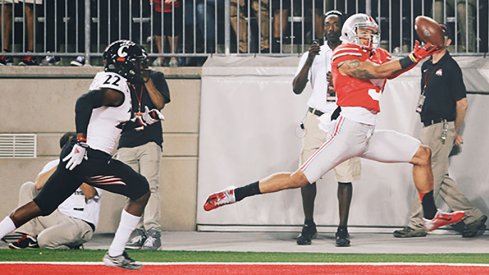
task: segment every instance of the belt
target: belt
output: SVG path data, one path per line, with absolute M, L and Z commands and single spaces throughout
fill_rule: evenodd
M 436 119 L 425 121 L 422 122 L 424 126 L 425 127 L 435 124 L 442 122 L 445 120 L 448 122 L 453 122 L 442 118 L 438 118 L 440 119 Z
M 88 224 L 94 233 L 95 230 L 95 225 L 87 221 L 83 220 L 81 221 L 83 221 L 87 224 Z
M 325 113 L 317 109 L 315 109 L 311 107 L 310 108 L 309 106 L 308 111 L 317 116 L 321 116 Z

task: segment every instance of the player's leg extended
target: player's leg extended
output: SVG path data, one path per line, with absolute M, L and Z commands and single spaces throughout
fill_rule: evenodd
M 42 212 L 38 205 L 33 201 L 32 201 L 18 208 L 8 216 L 3 219 L 0 223 L 0 238 L 2 238 L 6 235 L 12 232 L 17 228 L 21 226 L 30 220 L 41 215 Z
M 48 180 L 37 196 L 32 200 L 14 210 L 10 215 L 0 222 L 0 238 L 3 238 L 7 234 L 13 231 L 32 219 L 42 215 L 46 216 L 50 214 L 67 198 L 72 194 L 81 183 L 77 185 L 76 180 L 71 176 L 71 172 L 67 172 L 62 163 Z
M 425 221 L 425 230 L 430 231 L 444 225 L 456 223 L 463 219 L 463 212 L 445 213 L 437 211 L 433 196 L 433 175 L 431 165 L 431 150 L 426 145 L 421 145 L 420 141 L 410 136 L 391 130 L 379 130 L 374 132 L 370 139 L 368 148 L 363 157 L 370 159 L 388 163 L 408 162 L 413 164 L 413 177 L 414 183 L 419 195 L 423 210 Z
M 261 180 L 239 188 L 229 187 L 225 190 L 217 193 L 211 194 L 207 199 L 204 205 L 204 210 L 209 211 L 224 205 L 230 204 L 250 196 L 267 193 L 277 192 L 282 190 L 303 187 L 312 182 L 315 182 L 324 174 L 340 163 L 363 152 L 363 146 L 360 135 L 352 135 L 350 130 L 358 126 L 357 124 L 350 121 L 344 123 L 341 117 L 337 124 L 335 133 L 331 139 L 326 142 L 296 171 L 292 173 L 287 172 L 274 174 Z
M 413 164 L 413 177 L 414 183 L 419 194 L 420 192 L 420 197 L 425 196 L 421 194 L 433 193 L 433 175 L 431 165 L 431 152 L 430 148 L 424 145 L 420 145 L 417 150 L 415 154 L 410 161 L 411 164 Z M 425 216 L 434 216 L 436 210 L 429 209 L 429 213 L 425 213 Z M 427 208 L 423 210 L 426 212 Z M 433 196 L 433 194 L 430 195 Z
M 248 197 L 260 194 L 271 193 L 287 189 L 298 188 L 306 186 L 309 182 L 303 172 L 300 169 L 292 173 L 288 172 L 277 173 L 260 180 L 241 187 L 236 188 L 232 186 L 228 187 L 224 190 L 210 195 L 204 204 L 204 210 L 209 211 L 225 205 L 234 203 Z
M 112 242 L 107 253 L 106 254 L 103 259 L 105 265 L 117 267 L 132 270 L 137 270 L 143 267 L 142 265 L 129 257 L 125 251 L 125 245 L 128 241 L 131 234 L 137 226 L 141 219 L 141 216 L 149 198 L 150 194 L 149 189 L 143 195 L 137 198 L 130 198 L 130 199 L 126 207 L 122 211 L 120 221 Z
M 426 231 L 432 231 L 442 226 L 457 223 L 464 218 L 464 211 L 457 211 L 450 213 L 445 213 L 438 210 L 436 208 L 433 195 L 433 176 L 431 164 L 431 151 L 427 146 L 421 145 L 410 163 L 414 164 L 413 171 L 413 177 L 422 204 L 424 215 L 424 226 Z
M 125 249 L 125 245 L 129 239 L 131 233 L 137 226 L 150 196 L 149 185 L 146 178 L 134 171 L 132 168 L 118 160 L 112 159 L 108 161 L 101 158 L 97 161 L 93 161 L 90 165 L 103 167 L 103 174 L 100 173 L 101 169 L 94 169 L 95 172 L 88 176 L 88 183 L 108 191 L 126 196 L 130 199 L 122 211 L 120 221 L 113 240 L 106 255 L 104 257 L 104 263 L 109 266 L 114 266 L 132 270 L 139 269 L 143 266 L 137 263 L 126 254 Z

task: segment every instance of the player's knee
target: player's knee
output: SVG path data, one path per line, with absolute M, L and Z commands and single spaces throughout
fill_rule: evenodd
M 151 193 L 149 189 L 147 189 L 149 190 L 138 199 L 138 200 L 146 204 L 148 201 L 151 195 Z
M 44 201 L 46 200 L 40 201 L 35 199 L 31 202 L 34 204 L 30 205 L 29 212 L 33 213 L 34 212 L 39 216 L 47 216 L 54 212 L 57 209 L 58 205 L 57 203 L 54 203 L 50 201 Z
M 50 214 L 55 210 L 56 210 L 57 206 L 50 205 L 46 204 L 46 206 L 44 206 L 40 205 L 37 201 L 33 200 L 16 209 L 12 212 L 10 216 L 13 221 L 17 225 L 16 221 L 25 221 L 27 218 L 27 221 L 33 218 L 40 216 L 46 216 Z
M 40 216 L 48 216 L 54 212 L 57 208 L 58 207 L 47 207 L 43 209 L 40 209 Z
M 307 178 L 302 171 L 301 172 L 300 170 L 290 175 L 290 184 L 291 184 L 290 188 L 301 188 L 305 187 L 309 185 L 309 182 Z
M 132 200 L 138 204 L 142 205 L 146 205 L 151 195 L 151 193 L 149 189 L 147 189 L 145 193 L 144 193 L 138 197 Z
M 136 202 L 139 203 L 143 203 L 145 204 L 148 200 L 150 196 L 151 192 L 149 182 L 144 176 L 140 175 L 135 179 L 137 183 L 133 186 L 137 186 L 137 188 L 133 188 L 132 191 L 130 198 L 131 200 Z

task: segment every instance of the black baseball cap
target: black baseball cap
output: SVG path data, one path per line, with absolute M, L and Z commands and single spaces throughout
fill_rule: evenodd
M 449 38 L 453 41 L 454 40 L 453 35 L 453 33 L 451 29 L 445 24 L 439 24 L 444 34 L 444 36 L 448 37 Z

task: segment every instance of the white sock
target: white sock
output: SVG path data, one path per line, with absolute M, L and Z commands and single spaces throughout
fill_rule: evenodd
M 0 239 L 2 238 L 13 231 L 17 228 L 10 217 L 8 216 L 7 215 L 0 223 Z
M 133 230 L 135 229 L 139 222 L 141 217 L 139 216 L 135 216 L 129 213 L 123 209 L 121 215 L 120 223 L 116 232 L 113 240 L 109 248 L 108 254 L 113 257 L 121 255 L 124 252 L 126 243 L 127 243 Z

